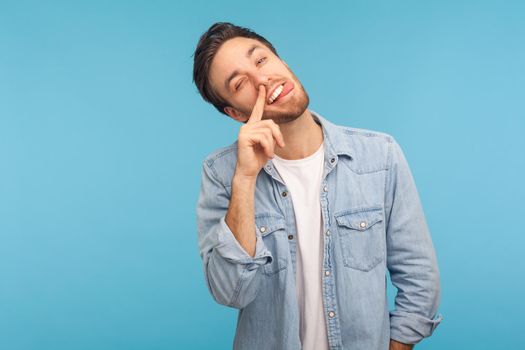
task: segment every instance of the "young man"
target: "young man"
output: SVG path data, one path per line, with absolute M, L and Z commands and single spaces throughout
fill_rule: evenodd
M 400 146 L 391 135 L 376 131 L 335 125 L 316 112 L 308 109 L 309 97 L 301 83 L 267 40 L 249 29 L 223 22 L 212 25 L 201 37 L 194 55 L 193 79 L 202 97 L 221 112 L 242 123 L 237 140 L 231 145 L 212 152 L 203 162 L 201 189 L 197 204 L 198 236 L 206 283 L 214 299 L 220 304 L 239 309 L 234 349 L 258 350 L 262 349 L 305 350 L 340 349 L 367 350 L 408 349 L 432 333 L 443 317 L 437 313 L 440 296 L 439 272 L 435 253 L 414 180 Z M 386 291 L 387 269 L 397 290 L 394 310 L 389 312 Z

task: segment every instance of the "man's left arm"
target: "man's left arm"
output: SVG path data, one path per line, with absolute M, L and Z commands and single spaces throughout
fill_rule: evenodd
M 387 178 L 385 186 L 385 202 L 387 253 L 387 267 L 390 273 L 392 283 L 397 289 L 394 310 L 390 311 L 390 339 L 391 337 L 390 349 L 411 349 L 412 345 L 431 335 L 442 319 L 442 315 L 436 315 L 440 300 L 440 279 L 436 256 L 416 186 L 408 164 L 401 148 L 395 139 L 391 138 L 389 145 Z

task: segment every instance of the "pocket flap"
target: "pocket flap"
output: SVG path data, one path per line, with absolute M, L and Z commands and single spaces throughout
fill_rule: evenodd
M 272 213 L 263 213 L 255 215 L 255 220 L 256 230 L 262 235 L 260 236 L 265 236 L 277 230 L 285 229 L 286 223 L 284 217 L 280 215 Z
M 383 220 L 382 208 L 377 208 L 379 209 L 364 210 L 349 212 L 344 212 L 340 213 L 335 216 L 338 225 L 347 227 L 348 228 L 356 230 L 363 231 L 367 229 L 373 225 Z

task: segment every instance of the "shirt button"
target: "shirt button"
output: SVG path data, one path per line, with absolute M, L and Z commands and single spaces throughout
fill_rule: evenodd
M 266 231 L 266 227 L 265 226 L 261 226 L 259 230 L 260 230 L 261 233 L 264 233 Z
M 288 235 L 288 239 L 291 240 L 293 239 L 293 235 Z
M 287 191 L 283 191 L 282 194 L 283 197 L 286 197 L 287 195 Z
M 336 314 L 332 311 L 330 311 L 328 315 L 329 315 L 330 318 L 333 318 L 335 315 Z
M 331 158 L 330 161 L 332 164 L 335 162 L 335 158 Z
M 325 271 L 325 276 L 329 276 L 330 275 L 330 271 L 328 270 Z
M 366 226 L 366 221 L 365 223 L 364 221 L 360 223 L 360 227 L 363 228 L 367 227 Z
M 327 192 L 327 186 L 324 186 L 323 191 L 326 192 Z
M 326 231 L 326 235 L 330 235 L 331 233 L 329 229 Z
M 267 168 L 266 169 L 269 171 L 271 170 L 271 166 L 269 165 L 265 167 Z

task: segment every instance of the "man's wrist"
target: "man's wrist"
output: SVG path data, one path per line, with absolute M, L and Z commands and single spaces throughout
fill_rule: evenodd
M 390 339 L 390 341 L 389 350 L 412 350 L 414 346 L 414 344 L 408 344 L 402 343 L 392 339 Z
M 256 182 L 257 178 L 256 177 L 252 177 L 240 175 L 238 174 L 234 174 L 232 181 L 232 187 L 239 187 L 247 189 L 255 189 Z

